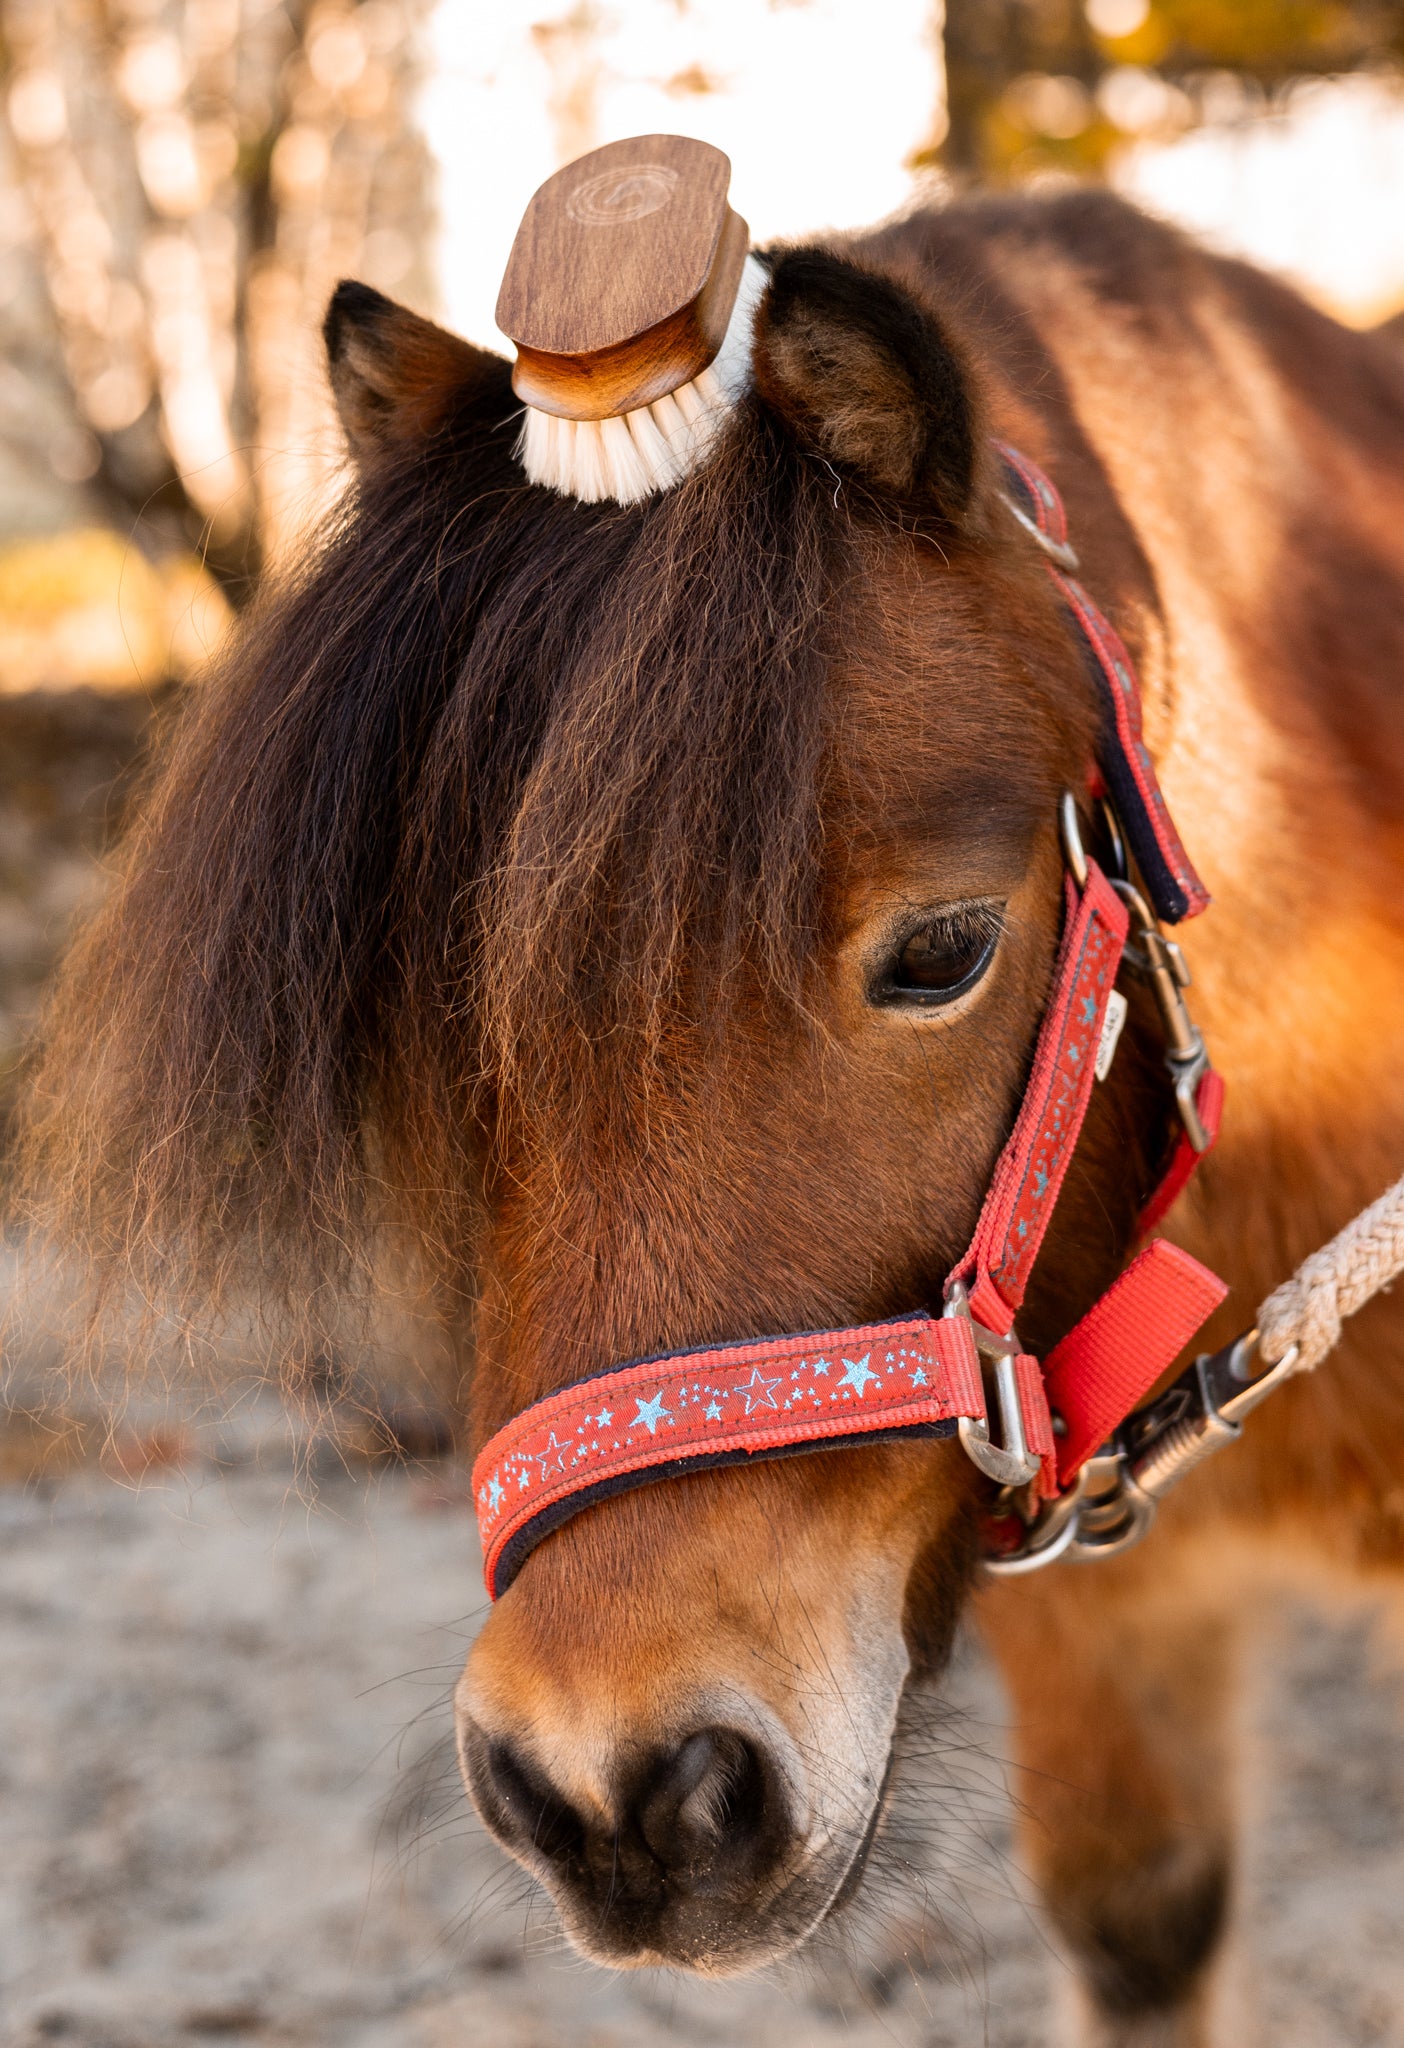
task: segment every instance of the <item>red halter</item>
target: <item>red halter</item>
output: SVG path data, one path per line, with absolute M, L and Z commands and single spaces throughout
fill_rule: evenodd
M 1140 892 L 1125 877 L 1111 879 L 1082 851 L 1071 800 L 1064 800 L 1068 916 L 1024 1100 L 995 1170 L 970 1247 L 946 1282 L 944 1314 L 669 1353 L 612 1368 L 551 1393 L 521 1412 L 486 1443 L 472 1470 L 488 1592 L 496 1599 L 540 1540 L 580 1510 L 623 1489 L 713 1466 L 900 1437 L 959 1435 L 969 1455 L 1019 1509 L 986 1525 L 991 1551 L 1024 1565 L 1053 1557 L 1078 1529 L 1071 1507 L 1081 1469 L 1142 1399 L 1226 1294 L 1223 1282 L 1164 1239 L 1151 1240 L 1042 1364 L 1021 1351 L 1013 1327 L 1085 1116 L 1095 1079 L 1109 1064 L 1126 1005 L 1113 987 L 1134 919 L 1135 964 L 1152 982 L 1167 1034 L 1167 1058 L 1185 1130 L 1140 1223 L 1143 1233 L 1161 1219 L 1216 1136 L 1224 1091 L 1183 1005 L 1184 967 Z M 1105 709 L 1098 767 L 1157 915 L 1170 923 L 1199 913 L 1209 901 L 1176 833 L 1141 735 L 1139 690 L 1132 661 L 1115 630 L 1075 579 L 1062 503 L 1048 478 L 1017 451 L 999 443 L 1014 513 L 1039 542 L 1086 651 Z M 982 1363 L 989 1368 L 1000 1429 L 993 1441 Z

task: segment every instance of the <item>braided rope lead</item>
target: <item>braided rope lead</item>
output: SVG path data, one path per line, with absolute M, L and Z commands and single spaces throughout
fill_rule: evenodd
M 1267 1298 L 1259 1311 L 1260 1356 L 1275 1362 L 1295 1343 L 1300 1349 L 1299 1370 L 1312 1369 L 1338 1342 L 1342 1320 L 1356 1311 L 1404 1270 L 1404 1181 L 1404 1176 L 1299 1267 L 1295 1274 Z

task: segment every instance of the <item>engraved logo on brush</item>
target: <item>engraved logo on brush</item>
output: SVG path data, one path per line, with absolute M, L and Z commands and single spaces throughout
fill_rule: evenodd
M 607 171 L 584 181 L 570 193 L 565 208 L 576 222 L 587 227 L 611 226 L 638 220 L 669 204 L 679 179 L 675 170 L 657 163 L 643 163 L 624 170 Z

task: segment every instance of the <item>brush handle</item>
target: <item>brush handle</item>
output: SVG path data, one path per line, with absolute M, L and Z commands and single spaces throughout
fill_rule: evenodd
M 710 364 L 720 349 L 737 294 L 748 245 L 747 224 L 728 206 L 729 159 L 710 145 L 680 136 L 650 135 L 606 145 L 556 172 L 533 196 L 517 234 L 498 299 L 497 322 L 518 347 L 512 385 L 520 398 L 543 412 L 578 420 L 605 419 L 646 406 L 691 380 Z

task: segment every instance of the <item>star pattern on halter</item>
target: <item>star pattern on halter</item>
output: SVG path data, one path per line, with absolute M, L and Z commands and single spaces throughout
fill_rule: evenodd
M 572 1448 L 569 1442 L 563 1443 L 559 1441 L 553 1429 L 544 1448 L 535 1455 L 541 1468 L 541 1477 L 544 1482 L 550 1471 L 563 1471 L 566 1453 Z
M 870 1369 L 870 1353 L 857 1361 L 843 1359 L 844 1373 L 839 1385 L 841 1391 L 850 1390 L 861 1398 L 869 1382 L 876 1380 L 879 1376 Z
M 765 1405 L 773 1409 L 777 1406 L 773 1390 L 781 1384 L 779 1377 L 772 1379 L 765 1378 L 757 1367 L 752 1373 L 750 1380 L 737 1389 L 746 1402 L 746 1415 L 751 1414 L 758 1406 Z
M 1120 957 L 1120 939 L 1095 918 L 1088 923 L 1074 967 L 1067 1004 L 1067 1020 L 1059 1042 L 1053 1085 L 1049 1088 L 1042 1124 L 1029 1151 L 1024 1177 L 1010 1215 L 1004 1252 L 992 1274 L 1007 1299 L 1016 1298 L 1041 1242 L 1046 1214 L 1061 1182 L 1061 1169 L 1080 1128 L 1082 1102 L 1091 1081 L 1102 1024 Z
M 906 1427 L 930 1408 L 939 1374 L 919 1321 L 892 1326 L 911 1333 L 848 1358 L 801 1347 L 801 1340 L 779 1340 L 772 1354 L 749 1346 L 739 1360 L 725 1351 L 681 1356 L 661 1373 L 657 1364 L 621 1368 L 551 1399 L 534 1417 L 528 1410 L 522 1429 L 475 1490 L 485 1540 L 502 1528 L 530 1519 L 549 1500 L 587 1485 L 672 1457 L 744 1456 L 749 1447 L 824 1432 L 838 1436 L 856 1426 L 869 1430 L 888 1413 Z
M 646 1401 L 636 1396 L 637 1413 L 634 1419 L 636 1425 L 646 1426 L 651 1436 L 655 1435 L 661 1421 L 671 1418 L 671 1412 L 663 1406 L 663 1395 L 661 1391 Z

